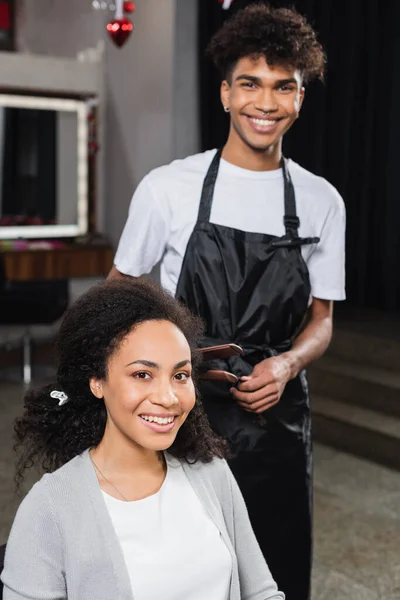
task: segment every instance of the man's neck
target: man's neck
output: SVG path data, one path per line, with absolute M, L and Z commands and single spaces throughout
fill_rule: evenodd
M 256 171 L 267 171 L 279 169 L 282 155 L 282 140 L 277 144 L 262 151 L 255 150 L 250 147 L 241 140 L 235 139 L 230 135 L 223 149 L 222 158 L 228 162 L 234 165 L 244 169 Z

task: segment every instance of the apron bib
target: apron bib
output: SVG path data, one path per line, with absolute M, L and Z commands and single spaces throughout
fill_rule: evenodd
M 265 359 L 289 350 L 306 314 L 311 290 L 307 266 L 301 255 L 301 245 L 319 242 L 319 238 L 299 238 L 294 189 L 283 158 L 281 164 L 284 181 L 284 222 L 286 233 L 283 237 L 247 232 L 209 223 L 214 192 L 222 151 L 218 150 L 213 160 L 204 181 L 197 222 L 188 243 L 175 296 L 206 322 L 206 333 L 202 346 L 232 342 L 244 347 L 243 356 L 210 362 L 210 367 L 230 371 L 239 377 L 251 373 L 255 365 Z M 286 595 L 286 600 L 306 600 L 310 599 L 312 470 L 310 411 L 306 378 L 304 372 L 288 383 L 279 403 L 260 417 L 246 412 L 237 405 L 229 390 L 230 385 L 223 382 L 200 382 L 201 398 L 212 427 L 219 434 L 228 440 L 232 454 L 229 463 L 244 497 L 255 534 L 278 586 Z

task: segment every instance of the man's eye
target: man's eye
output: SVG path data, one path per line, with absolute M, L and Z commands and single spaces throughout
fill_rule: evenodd
M 247 82 L 242 84 L 242 87 L 250 88 L 251 89 L 255 88 L 255 84 L 250 82 Z
M 294 88 L 295 87 L 291 86 L 283 85 L 285 86 L 280 86 L 279 90 L 282 91 L 284 91 L 289 92 L 294 90 Z
M 137 372 L 133 374 L 133 377 L 140 379 L 146 379 L 150 378 L 150 374 L 146 372 L 140 371 L 142 372 Z

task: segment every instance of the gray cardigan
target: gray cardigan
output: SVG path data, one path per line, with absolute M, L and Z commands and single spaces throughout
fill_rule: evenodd
M 129 577 L 120 546 L 110 519 L 88 451 L 85 452 L 51 474 L 44 475 L 22 502 L 17 513 L 8 542 L 2 579 L 4 586 L 4 600 L 133 600 Z M 233 565 L 229 600 L 284 600 L 284 595 L 277 591 L 277 587 L 264 560 L 251 528 L 244 502 L 238 487 L 225 461 L 217 459 L 208 464 L 197 463 L 193 465 L 182 462 L 186 475 L 221 534 L 231 554 Z M 160 581 L 160 597 L 162 597 L 162 581 Z

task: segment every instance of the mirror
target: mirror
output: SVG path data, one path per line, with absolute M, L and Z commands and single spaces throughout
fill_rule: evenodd
M 0 239 L 27 238 L 73 237 L 87 233 L 88 211 L 88 140 L 87 107 L 84 101 L 76 100 L 0 94 Z

